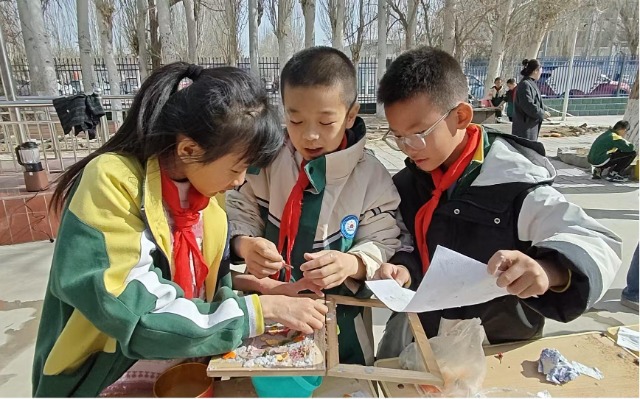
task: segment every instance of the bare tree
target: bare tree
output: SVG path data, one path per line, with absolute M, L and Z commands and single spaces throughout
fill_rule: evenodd
M 125 41 L 127 46 L 134 54 L 138 55 L 138 15 L 137 0 L 117 0 L 117 14 L 119 14 L 119 25 L 113 27 L 117 29 L 115 37 Z M 118 48 L 118 52 L 122 55 L 123 47 Z M 146 17 L 144 28 L 146 31 Z M 113 44 L 117 46 L 117 41 Z
M 78 38 L 78 42 L 80 53 L 80 59 L 82 74 L 82 82 L 85 93 L 92 93 L 96 85 L 95 70 L 94 72 L 93 61 L 91 39 L 89 24 L 89 4 L 88 0 L 77 0 L 77 16 Z
M 49 35 L 45 29 L 42 5 L 40 0 L 20 0 L 17 4 L 25 50 L 29 66 L 32 93 L 44 96 L 53 96 L 58 95 L 54 62 L 50 47 Z
M 620 31 L 622 34 L 622 39 L 626 42 L 632 56 L 636 58 L 638 54 L 639 38 L 639 16 L 638 12 L 639 2 L 638 0 L 617 0 L 620 19 Z
M 149 44 L 148 48 L 150 59 L 151 59 L 152 69 L 156 69 L 160 67 L 162 63 L 162 48 L 159 33 L 159 21 L 157 9 L 156 0 L 148 0 L 148 5 L 149 37 Z
M 141 80 L 145 80 L 148 75 L 148 68 L 147 68 L 149 57 L 147 47 L 147 41 L 146 37 L 147 27 L 147 18 L 148 12 L 147 7 L 148 3 L 147 0 L 137 0 L 137 8 L 138 12 L 137 25 L 138 59 Z
M 236 65 L 238 61 L 240 52 L 239 46 L 240 38 L 244 25 L 247 21 L 247 15 L 242 0 L 217 0 L 211 3 L 215 6 L 210 8 L 213 13 L 213 19 L 218 27 L 218 29 L 214 29 L 215 41 L 228 65 Z
M 171 21 L 169 5 L 169 0 L 156 0 L 157 14 L 161 48 L 161 58 L 164 63 L 174 62 L 179 60 L 179 55 L 176 47 L 173 41 L 173 37 L 170 20 Z
M 630 123 L 630 127 L 627 135 L 627 139 L 634 144 L 637 149 L 639 146 L 639 116 L 638 111 L 639 105 L 639 88 L 640 76 L 636 73 L 636 79 L 631 91 L 625 112 L 624 119 Z
M 373 24 L 376 20 L 377 16 L 375 12 L 371 12 L 371 4 L 370 0 L 356 0 L 358 1 L 347 2 L 345 17 L 345 29 L 346 41 L 350 51 L 352 60 L 357 70 L 360 59 L 365 37 L 367 37 Z
M 387 18 L 388 12 L 386 0 L 378 0 L 377 27 L 378 42 L 377 47 L 377 82 L 379 83 L 386 70 L 387 46 Z M 377 104 L 376 114 L 380 117 L 384 117 L 384 109 L 381 104 Z
M 24 41 L 21 32 L 20 21 L 16 4 L 12 1 L 0 1 L 0 29 L 2 29 L 5 36 L 7 51 L 10 60 L 15 60 L 24 58 L 25 54 Z
M 195 16 L 195 11 L 194 0 L 182 0 L 185 12 L 186 18 L 186 23 L 188 43 L 188 62 L 192 63 L 196 62 L 197 56 L 197 28 Z
M 110 94 L 115 95 L 121 95 L 120 84 L 120 77 L 113 52 L 113 15 L 115 11 L 115 7 L 114 0 L 94 0 L 98 14 L 98 23 L 100 35 L 102 54 L 107 69 L 109 81 Z M 122 109 L 120 100 L 114 100 L 111 102 L 114 112 L 115 120 L 118 124 L 122 122 L 122 116 L 119 111 Z
M 258 13 L 257 0 L 249 0 L 248 5 L 248 14 L 249 36 L 249 56 L 250 60 L 251 70 L 256 76 L 260 75 L 259 71 L 258 54 Z
M 388 3 L 393 16 L 400 22 L 405 33 L 405 48 L 408 49 L 412 48 L 415 44 L 418 8 L 419 4 L 419 0 L 388 0 Z
M 305 23 L 305 48 L 314 46 L 315 42 L 315 28 L 316 6 L 316 0 L 300 0 L 301 5 Z
M 456 31 L 455 23 L 456 19 L 456 0 L 444 0 L 443 17 L 443 33 L 442 44 L 441 49 L 451 54 L 455 53 L 454 52 Z
M 291 55 L 290 42 L 289 38 L 291 34 L 291 17 L 294 5 L 294 0 L 268 0 L 267 7 L 267 13 L 276 37 L 278 41 L 278 57 L 280 72 Z
M 346 11 L 345 6 L 345 0 L 330 0 L 330 3 L 333 3 L 334 7 L 335 13 L 333 13 L 334 17 L 332 23 L 332 47 L 337 49 L 342 50 L 344 46 L 344 23 Z
M 492 11 L 493 16 L 492 25 L 493 40 L 491 46 L 491 53 L 487 70 L 487 73 L 484 84 L 486 95 L 492 86 L 494 78 L 500 73 L 506 44 L 509 22 L 514 7 L 514 0 L 496 0 L 496 8 Z

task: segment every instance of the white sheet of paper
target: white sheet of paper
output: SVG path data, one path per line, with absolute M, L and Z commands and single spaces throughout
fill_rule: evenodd
M 618 333 L 617 344 L 622 347 L 635 351 L 640 351 L 640 346 L 639 344 L 640 340 L 640 333 L 625 327 L 620 327 Z
M 376 296 L 380 300 L 390 309 L 397 312 L 413 312 L 418 313 L 466 306 L 484 303 L 495 298 L 508 295 L 506 288 L 501 288 L 496 285 L 496 277 L 487 273 L 487 265 L 444 247 L 438 246 L 435 252 L 427 272 L 416 292 L 402 288 L 393 280 L 384 280 L 366 281 L 367 285 Z

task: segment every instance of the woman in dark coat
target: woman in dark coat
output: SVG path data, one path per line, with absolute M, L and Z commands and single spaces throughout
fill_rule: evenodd
M 524 67 L 520 74 L 524 76 L 516 88 L 514 107 L 514 112 L 512 126 L 512 134 L 524 138 L 535 141 L 537 140 L 543 119 L 547 118 L 551 115 L 544 110 L 541 94 L 536 82 L 540 77 L 543 69 L 537 59 L 527 60 L 526 58 L 522 63 Z

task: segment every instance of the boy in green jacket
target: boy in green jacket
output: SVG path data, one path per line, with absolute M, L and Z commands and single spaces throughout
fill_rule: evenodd
M 591 147 L 588 157 L 588 161 L 593 167 L 593 179 L 601 179 L 603 170 L 610 167 L 609 173 L 605 177 L 608 181 L 617 182 L 623 182 L 628 179 L 623 177 L 622 173 L 633 161 L 637 154 L 635 150 L 634 145 L 627 141 L 624 137 L 630 125 L 627 121 L 621 120 L 616 123 L 613 128 L 606 131 L 595 140 Z

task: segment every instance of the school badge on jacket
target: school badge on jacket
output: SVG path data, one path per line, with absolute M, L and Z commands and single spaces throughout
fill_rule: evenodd
M 341 232 L 344 238 L 349 239 L 354 239 L 358 227 L 359 219 L 354 215 L 349 215 L 342 219 L 341 224 Z

